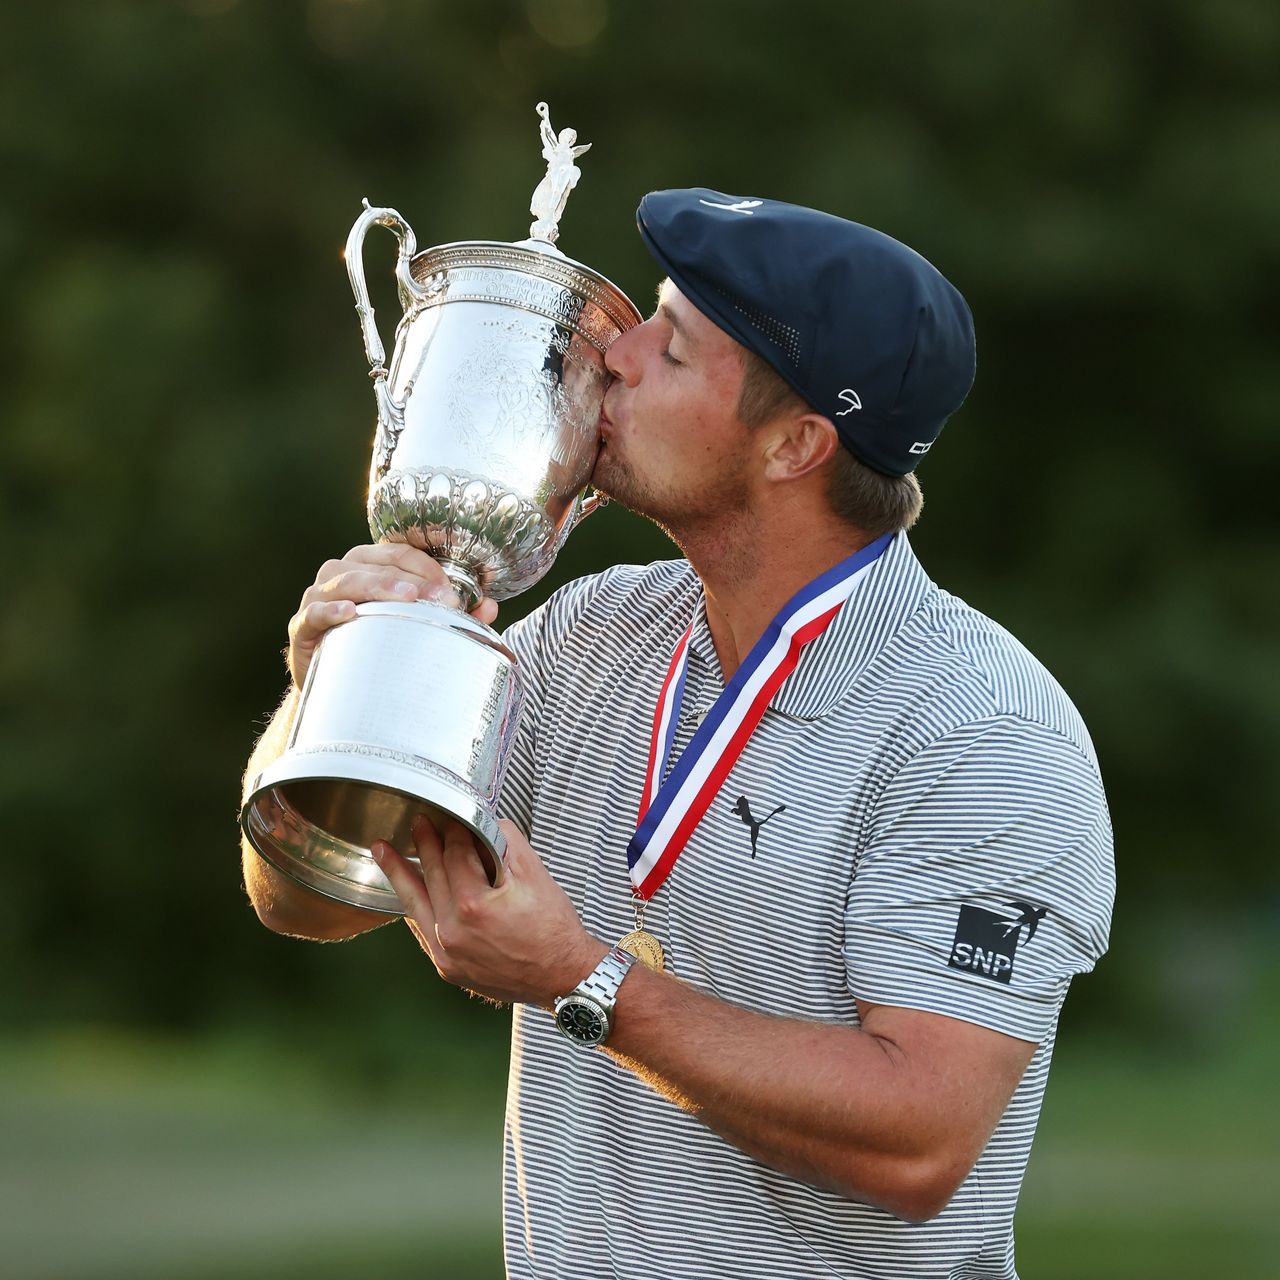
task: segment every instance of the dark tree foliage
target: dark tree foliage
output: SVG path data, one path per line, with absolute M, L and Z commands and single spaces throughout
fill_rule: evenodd
M 52 3 L 0 15 L 2 512 L 7 565 L 0 636 L 4 890 L 0 897 L 7 1014 L 23 1023 L 66 1017 L 180 1027 L 267 1022 L 338 1044 L 345 1026 L 388 1046 L 428 1017 L 464 1016 L 394 929 L 342 948 L 301 947 L 260 930 L 238 886 L 236 811 L 241 767 L 283 686 L 284 623 L 321 560 L 367 538 L 362 507 L 373 407 L 340 250 L 363 195 L 404 212 L 422 243 L 523 236 L 540 162 L 533 104 L 543 98 L 594 147 L 567 210 L 561 244 L 647 303 L 658 276 L 631 225 L 636 199 L 651 187 L 698 185 L 813 204 L 879 226 L 920 249 L 964 289 L 978 320 L 977 388 L 921 471 L 929 503 L 915 543 L 935 579 L 1009 626 L 1055 671 L 1090 722 L 1112 796 L 1122 881 L 1114 957 L 1087 986 L 1092 1009 L 1133 1019 L 1154 987 L 1150 921 L 1275 909 L 1276 544 L 1266 495 L 1274 478 L 1280 243 L 1280 10 L 1251 0 L 825 3 L 340 0 Z M 505 611 L 514 618 L 568 578 L 618 560 L 672 554 L 660 534 L 613 510 L 575 534 L 549 582 Z M 376 233 L 367 253 L 383 317 L 394 316 L 391 237 Z

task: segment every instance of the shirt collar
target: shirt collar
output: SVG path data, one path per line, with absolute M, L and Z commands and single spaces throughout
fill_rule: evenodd
M 847 692 L 916 609 L 933 584 L 918 561 L 905 532 L 900 532 L 856 584 L 852 593 L 826 630 L 803 650 L 798 665 L 771 700 L 770 708 L 797 719 L 816 720 L 828 712 Z M 721 671 L 706 617 L 705 594 L 699 590 L 694 610 L 690 647 L 692 655 L 720 682 Z

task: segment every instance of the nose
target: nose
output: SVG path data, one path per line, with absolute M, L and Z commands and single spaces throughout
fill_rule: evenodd
M 638 325 L 618 336 L 606 351 L 604 359 L 605 367 L 614 378 L 629 386 L 633 386 L 638 378 L 639 364 L 637 357 L 639 346 L 639 334 L 644 325 Z

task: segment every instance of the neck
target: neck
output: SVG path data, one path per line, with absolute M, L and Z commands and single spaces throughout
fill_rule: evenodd
M 823 521 L 771 522 L 744 512 L 712 529 L 669 531 L 703 582 L 709 627 L 726 683 L 779 611 L 800 588 L 873 541 L 871 536 L 831 517 Z

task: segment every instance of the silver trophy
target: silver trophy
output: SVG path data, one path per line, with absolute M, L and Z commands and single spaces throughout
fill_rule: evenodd
M 410 543 L 437 558 L 463 601 L 463 611 L 425 602 L 363 604 L 353 620 L 328 632 L 312 658 L 285 753 L 249 782 L 240 821 L 250 842 L 271 864 L 315 891 L 361 907 L 398 914 L 401 904 L 368 851 L 380 838 L 411 854 L 410 821 L 416 813 L 461 819 L 474 833 L 494 884 L 502 881 L 505 844 L 494 812 L 522 698 L 519 668 L 496 632 L 466 614 L 483 594 L 502 601 L 533 585 L 548 571 L 570 531 L 600 500 L 583 497 L 599 451 L 598 417 L 609 378 L 602 359 L 612 341 L 642 318 L 630 300 L 607 279 L 557 250 L 558 222 L 580 173 L 574 161 L 588 149 L 569 128 L 555 134 L 545 102 L 537 106 L 547 170 L 531 201 L 530 237 L 519 243 L 466 241 L 417 252 L 414 231 L 394 209 L 365 206 L 347 238 L 346 259 L 373 381 L 378 421 L 369 480 L 368 519 L 375 540 Z M 395 273 L 402 310 L 389 369 L 365 281 L 361 249 L 373 225 L 388 227 L 400 243 Z

